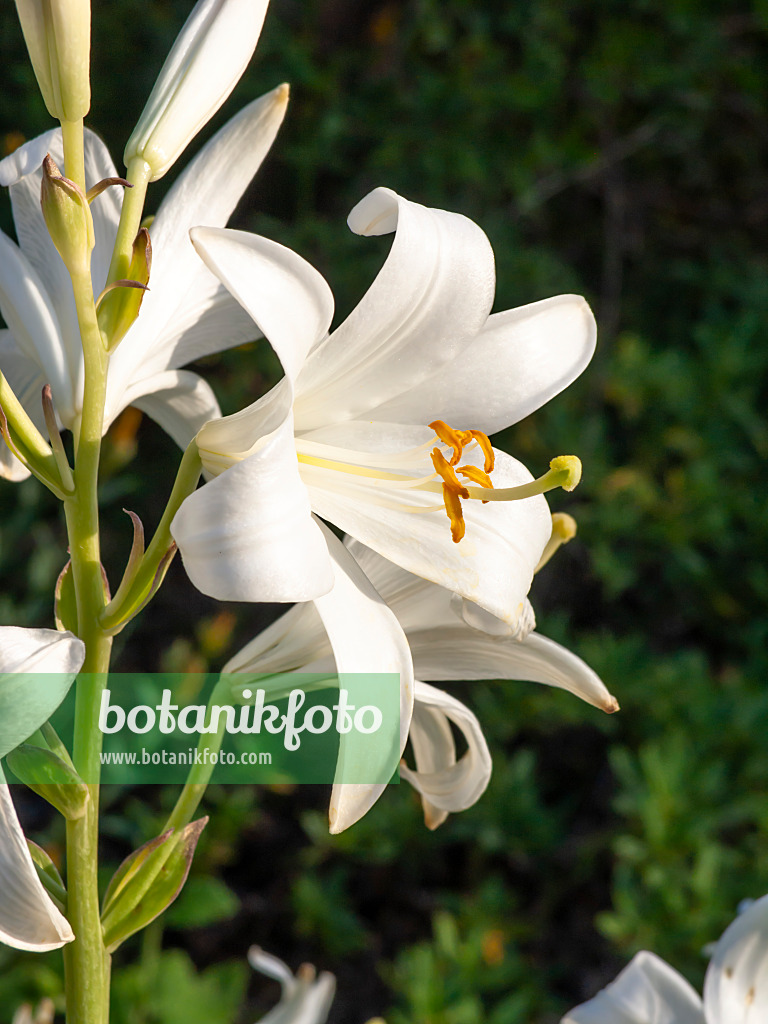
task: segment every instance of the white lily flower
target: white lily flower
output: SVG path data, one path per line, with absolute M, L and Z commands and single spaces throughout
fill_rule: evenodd
M 322 1024 L 326 1021 L 335 993 L 335 978 L 330 972 L 323 972 L 318 976 L 313 965 L 303 963 L 294 975 L 282 960 L 254 945 L 248 952 L 249 963 L 257 971 L 279 982 L 282 988 L 280 1003 L 265 1016 L 260 1019 L 259 1024 Z
M 38 729 L 61 703 L 84 660 L 85 650 L 83 643 L 71 633 L 42 629 L 25 629 L 17 627 L 0 627 L 0 757 L 4 756 Z M 17 817 L 4 775 L 0 768 L 0 941 L 17 949 L 41 952 L 57 948 L 75 939 L 69 923 L 53 902 L 40 881 Z
M 414 680 L 413 665 L 407 639 L 395 615 L 382 599 L 350 553 L 323 523 L 318 523 L 318 529 L 328 547 L 335 581 L 329 593 L 308 604 L 298 605 L 267 629 L 224 666 L 223 673 L 280 674 L 293 671 L 362 674 L 372 672 L 397 674 L 400 680 L 399 749 L 401 756 L 407 742 L 414 706 Z M 332 833 L 343 831 L 365 814 L 386 788 L 386 784 L 336 783 L 332 791 L 329 816 Z M 357 775 L 356 766 L 350 762 L 347 743 L 343 734 L 340 738 L 340 767 L 336 774 Z M 365 770 L 374 774 L 376 766 L 370 765 L 371 750 L 367 747 Z M 381 744 L 381 755 L 387 756 L 386 744 Z M 384 769 L 391 771 L 392 765 L 382 765 Z
M 552 529 L 547 504 L 526 468 L 508 455 L 491 451 L 486 434 L 517 421 L 567 386 L 587 364 L 595 347 L 595 321 L 583 298 L 565 295 L 489 317 L 494 291 L 493 255 L 485 234 L 466 217 L 414 204 L 386 189 L 376 189 L 351 212 L 349 225 L 361 235 L 396 231 L 390 256 L 367 294 L 343 324 L 328 336 L 334 301 L 327 283 L 309 264 L 284 247 L 247 233 L 201 228 L 191 232 L 196 249 L 254 319 L 279 356 L 286 374 L 276 387 L 248 409 L 205 426 L 196 437 L 203 463 L 213 480 L 187 499 L 171 526 L 191 579 L 200 590 L 220 599 L 264 601 L 308 600 L 327 591 L 332 582 L 324 543 L 310 515 L 312 511 L 409 570 L 460 593 L 511 625 L 518 621 L 535 567 Z M 505 489 L 529 484 L 534 496 L 514 501 L 460 499 L 489 497 L 488 474 L 494 457 L 491 498 L 505 498 Z M 446 423 L 458 423 L 469 430 L 453 431 Z M 466 519 L 466 537 L 457 541 Z
M 136 405 L 153 418 L 184 448 L 206 421 L 221 414 L 209 385 L 196 374 L 179 368 L 203 356 L 252 339 L 258 334 L 252 321 L 201 263 L 187 237 L 191 225 L 202 222 L 224 225 L 273 142 L 287 107 L 288 87 L 283 85 L 245 107 L 212 138 L 176 181 L 151 224 L 153 251 L 152 275 L 139 317 L 110 359 L 105 430 L 127 405 Z M 58 163 L 62 158 L 61 134 L 57 129 L 31 141 L 0 162 L 0 184 L 9 185 L 19 246 L 0 232 L 0 309 L 9 329 L 0 331 L 0 368 L 40 430 L 46 431 L 39 397 L 43 386 L 50 383 L 57 414 L 66 429 L 76 424 L 82 407 L 83 359 L 71 282 L 47 232 L 40 207 L 41 164 L 48 151 Z M 121 190 L 112 187 L 92 202 L 95 242 L 91 265 L 95 295 L 105 286 L 122 200 Z M 100 138 L 86 130 L 85 139 L 86 178 L 92 184 L 117 174 L 113 163 Z M 0 474 L 15 480 L 29 475 L 5 447 L 0 444 Z
M 680 974 L 653 953 L 644 951 L 637 954 L 611 984 L 594 998 L 570 1011 L 560 1024 L 762 1024 L 768 1017 L 768 895 L 755 902 L 729 925 L 716 945 L 705 976 L 703 1000 Z
M 198 0 L 165 61 L 142 114 L 125 148 L 124 161 L 127 167 L 136 159 L 144 160 L 151 169 L 151 181 L 162 177 L 196 134 L 209 120 L 229 96 L 253 55 L 262 27 L 269 0 Z
M 579 658 L 556 643 L 533 632 L 533 612 L 527 604 L 524 631 L 502 633 L 503 623 L 472 614 L 478 610 L 460 606 L 451 592 L 403 570 L 349 537 L 344 543 L 354 562 L 400 623 L 409 644 L 416 678 L 410 736 L 417 769 L 401 765 L 401 775 L 421 793 L 427 827 L 436 828 L 448 815 L 471 807 L 485 791 L 491 776 L 491 757 L 477 717 L 455 698 L 429 685 L 427 681 L 498 679 L 530 680 L 565 689 L 610 714 L 619 707 L 597 675 Z M 330 594 L 314 602 L 296 605 L 249 643 L 226 664 L 224 673 L 332 672 L 344 642 L 358 642 L 367 656 L 368 667 L 377 663 L 367 635 L 361 633 L 354 593 L 340 594 L 336 586 Z M 341 832 L 368 811 L 385 787 L 336 786 L 331 801 L 331 832 Z M 463 733 L 468 749 L 457 762 L 451 722 Z M 341 611 L 334 622 L 319 613 L 323 602 L 332 602 Z M 496 632 L 487 632 L 470 624 L 478 622 Z
M 81 120 L 90 109 L 90 0 L 16 0 L 17 11 L 36 78 L 49 113 L 57 120 L 75 122 Z

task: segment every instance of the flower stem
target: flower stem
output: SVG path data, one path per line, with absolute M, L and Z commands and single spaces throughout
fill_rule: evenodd
M 101 735 L 98 725 L 100 691 L 106 686 L 112 640 L 99 627 L 99 617 L 106 603 L 100 556 L 98 489 L 98 474 L 107 379 L 108 357 L 99 332 L 89 272 L 71 277 L 84 355 L 84 394 L 73 469 L 75 492 L 64 501 L 77 608 L 78 634 L 87 647 L 82 672 L 77 681 L 73 757 L 75 768 L 88 781 L 90 798 L 85 816 L 67 824 L 67 866 L 68 916 L 76 937 L 64 950 L 68 1024 L 106 1024 L 108 1017 L 108 956 L 103 945 L 98 888 L 98 830 Z
M 84 142 L 83 119 L 76 121 L 61 121 L 62 136 L 64 152 L 65 170 L 65 176 L 76 184 L 84 191 L 86 190 L 84 159 Z
M 191 767 L 182 791 L 162 831 L 181 828 L 190 823 L 204 795 L 211 778 L 214 766 L 210 757 L 203 756 L 200 763 L 194 763 Z M 220 716 L 218 732 L 214 735 L 201 733 L 197 749 L 202 754 L 206 750 L 210 753 L 218 753 L 221 747 L 225 730 L 225 720 Z M 212 692 L 208 705 L 209 709 L 221 699 L 221 694 L 225 694 L 224 702 L 228 701 L 230 690 L 230 680 L 220 677 Z
M 131 161 L 127 171 L 127 179 L 133 187 L 124 189 L 123 201 L 120 218 L 107 281 L 107 285 L 127 277 L 131 260 L 133 243 L 140 228 L 147 188 L 152 172 L 148 164 L 141 157 Z

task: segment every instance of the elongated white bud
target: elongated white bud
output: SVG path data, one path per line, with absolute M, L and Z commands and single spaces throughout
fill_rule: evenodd
M 90 0 L 16 0 L 17 10 L 28 51 L 43 98 L 49 113 L 59 121 L 80 121 L 90 109 L 90 87 L 89 72 L 90 50 Z
M 268 0 L 199 0 L 170 51 L 142 114 L 126 146 L 124 157 L 126 166 L 140 158 L 151 168 L 151 181 L 162 177 L 196 134 L 226 100 L 251 59 L 262 28 Z

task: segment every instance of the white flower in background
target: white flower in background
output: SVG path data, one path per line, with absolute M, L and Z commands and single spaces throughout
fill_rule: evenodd
M 460 604 L 451 592 L 404 571 L 354 540 L 347 539 L 346 575 L 353 578 L 355 564 L 398 620 L 407 637 L 416 678 L 410 736 L 417 769 L 401 765 L 401 775 L 421 793 L 427 826 L 435 829 L 450 814 L 474 805 L 484 791 L 491 776 L 491 757 L 476 715 L 455 698 L 431 686 L 428 681 L 496 679 L 531 680 L 567 690 L 608 713 L 619 707 L 600 679 L 582 660 L 556 643 L 533 632 L 533 612 L 527 605 L 523 635 L 504 630 L 504 624 L 480 613 L 476 607 Z M 339 579 L 330 594 L 313 602 L 297 605 L 268 627 L 227 663 L 224 673 L 278 674 L 289 671 L 316 673 L 352 671 L 345 660 L 349 646 L 354 645 L 364 666 L 377 665 L 372 637 L 360 630 L 359 597 Z M 331 832 L 343 831 L 365 814 L 386 787 L 344 784 L 335 786 L 331 801 Z M 468 749 L 457 761 L 451 722 L 463 733 Z M 496 631 L 495 635 L 469 624 L 464 617 Z M 332 619 L 324 609 L 330 605 L 337 613 Z
M 703 1000 L 680 974 L 653 953 L 644 951 L 637 954 L 611 984 L 593 999 L 573 1009 L 562 1019 L 562 1024 L 763 1024 L 768 1018 L 768 895 L 752 904 L 731 923 L 715 946 L 705 977 Z
M 335 993 L 335 977 L 328 972 L 322 972 L 318 977 L 313 966 L 309 964 L 302 964 L 294 975 L 282 960 L 254 945 L 248 952 L 248 961 L 254 969 L 280 983 L 282 990 L 280 1002 L 273 1010 L 259 1020 L 258 1024 L 322 1024 L 326 1021 Z
M 267 601 L 309 600 L 327 591 L 332 584 L 325 541 L 310 515 L 312 511 L 410 571 L 454 590 L 510 624 L 517 622 L 536 565 L 552 530 L 548 506 L 535 485 L 526 500 L 484 500 L 533 481 L 526 468 L 508 455 L 491 450 L 486 435 L 521 419 L 568 385 L 588 363 L 595 345 L 595 320 L 581 297 L 562 296 L 490 316 L 495 280 L 492 250 L 484 233 L 466 217 L 410 203 L 387 189 L 376 189 L 351 212 L 349 225 L 361 235 L 397 231 L 388 260 L 360 304 L 329 337 L 334 300 L 326 282 L 309 264 L 282 246 L 247 233 L 201 228 L 191 234 L 201 256 L 253 318 L 280 357 L 286 377 L 250 408 L 206 425 L 196 437 L 203 463 L 213 480 L 187 499 L 171 526 L 191 579 L 200 590 L 220 599 Z
M 0 758 L 27 739 L 46 722 L 64 698 L 84 659 L 84 644 L 70 633 L 43 629 L 24 629 L 17 627 L 0 627 Z M 42 952 L 60 947 L 74 938 L 70 925 L 45 890 L 39 878 L 16 815 L 4 774 L 0 768 L 0 941 L 18 949 Z
M 288 87 L 282 85 L 236 114 L 209 142 L 175 182 L 151 224 L 153 256 L 150 284 L 139 317 L 110 359 L 105 429 L 127 405 L 136 405 L 156 420 L 183 447 L 205 422 L 220 413 L 210 387 L 196 373 L 178 368 L 201 357 L 252 339 L 257 334 L 252 321 L 200 261 L 188 239 L 189 227 L 200 222 L 224 225 L 273 142 L 287 107 Z M 0 162 L 0 184 L 9 185 L 19 247 L 0 232 L 0 309 L 9 329 L 0 331 L 0 368 L 36 424 L 45 433 L 40 396 L 43 385 L 51 384 L 55 407 L 64 427 L 73 428 L 82 408 L 83 356 L 70 278 L 46 230 L 40 206 L 41 166 L 47 151 L 58 164 L 62 161 L 60 130 L 35 138 Z M 110 188 L 91 204 L 96 242 L 91 263 L 94 292 L 98 296 L 106 281 L 122 200 L 120 188 Z M 89 185 L 117 174 L 104 144 L 88 130 L 85 137 L 86 174 Z M 4 446 L 0 444 L 0 474 L 20 480 L 29 474 Z
M 230 94 L 253 55 L 262 27 L 269 0 L 198 0 L 170 51 L 137 124 L 125 148 L 124 161 L 128 168 L 136 159 L 145 161 L 151 171 L 151 181 L 162 177 L 200 129 L 214 114 Z
M 90 109 L 90 0 L 16 0 L 17 11 L 36 78 L 49 113 L 57 120 L 75 122 L 81 120 Z

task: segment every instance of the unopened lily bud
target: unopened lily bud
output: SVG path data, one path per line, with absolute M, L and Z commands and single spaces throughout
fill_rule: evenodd
M 93 222 L 87 197 L 76 184 L 63 176 L 48 154 L 44 160 L 41 190 L 41 205 L 46 225 L 56 248 L 71 274 L 87 272 L 90 265 L 90 255 L 95 243 Z
M 137 125 L 128 141 L 124 156 L 126 167 L 139 158 L 149 166 L 152 181 L 162 177 L 200 129 L 215 113 L 230 94 L 251 58 L 261 31 L 268 0 L 199 0 L 169 53 Z
M 46 107 L 51 115 L 61 121 L 80 121 L 90 109 L 89 59 L 90 55 L 90 0 L 15 0 L 23 33 L 33 67 Z

